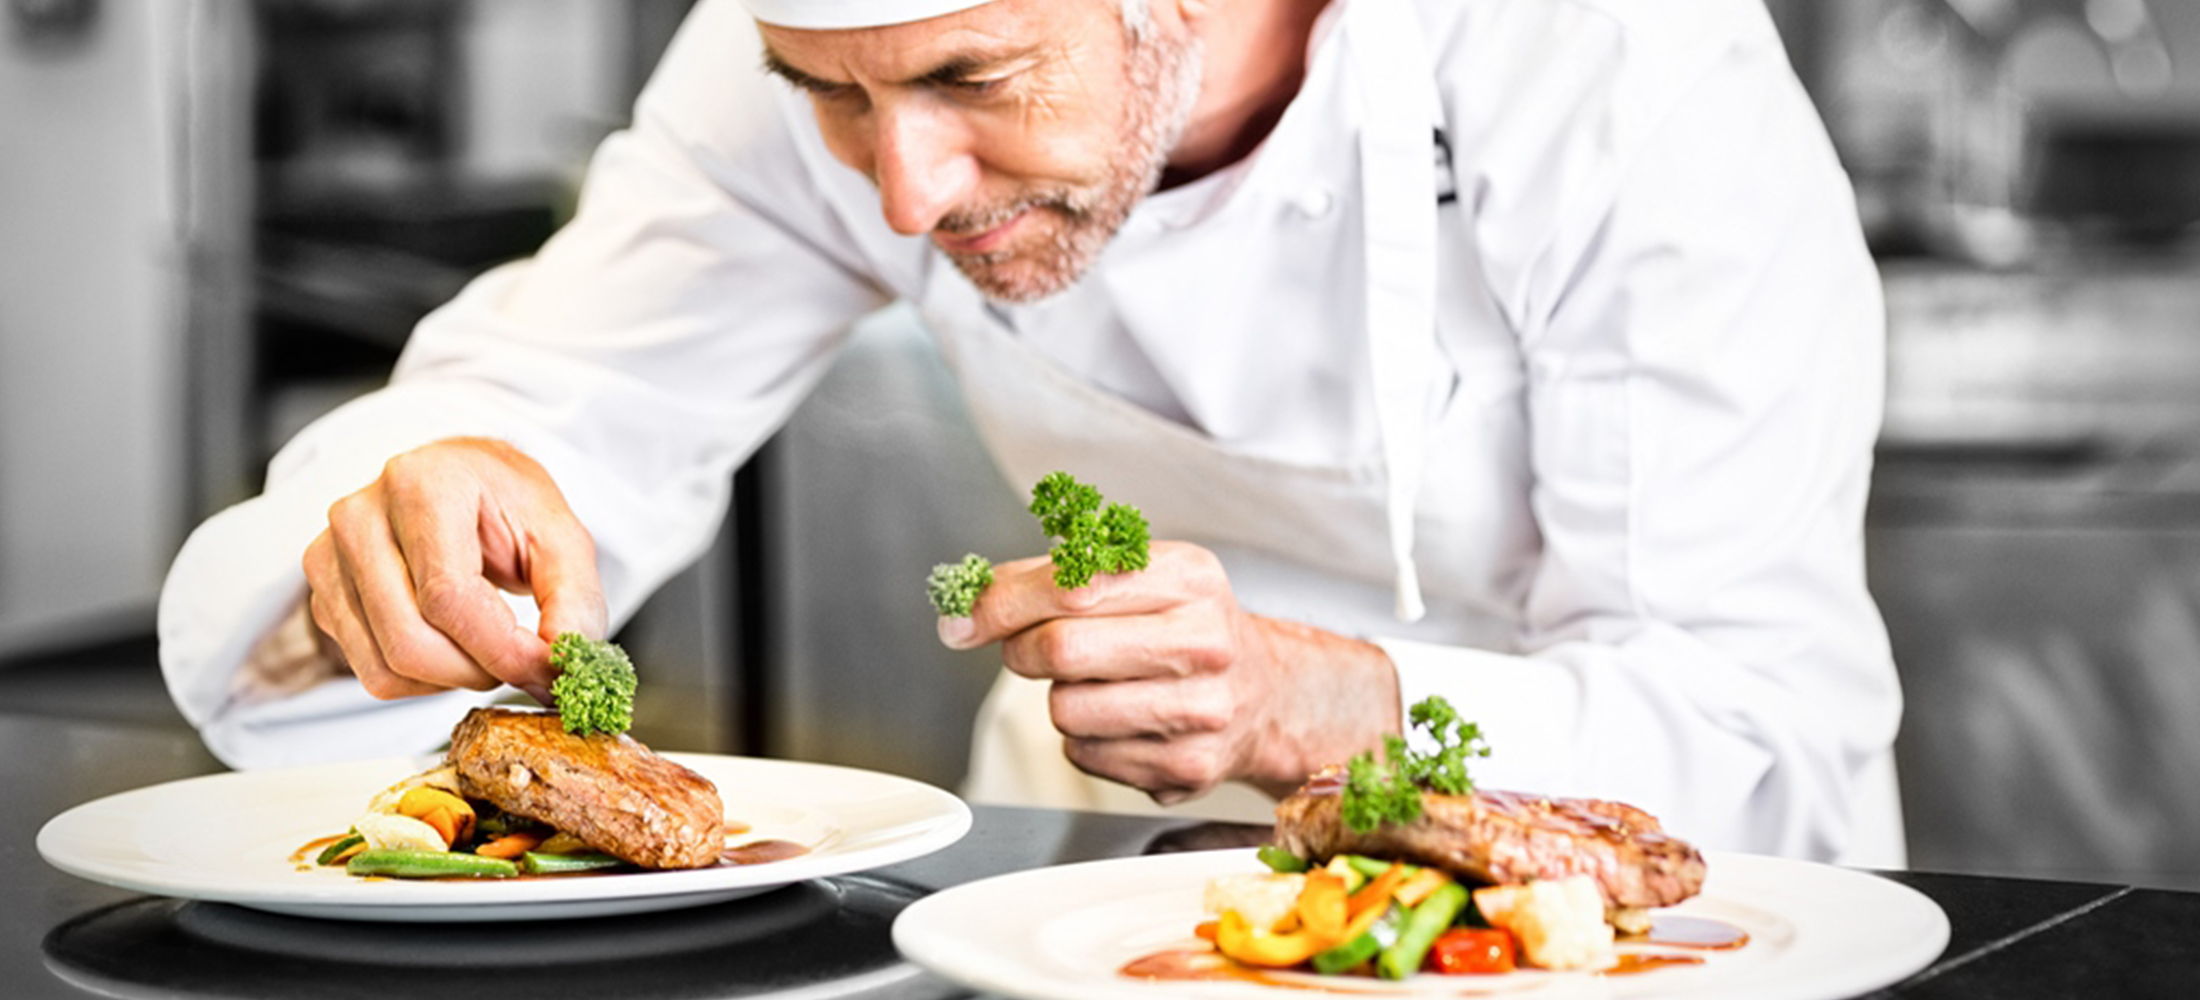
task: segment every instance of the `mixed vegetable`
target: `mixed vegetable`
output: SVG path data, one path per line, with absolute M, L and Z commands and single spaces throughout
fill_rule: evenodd
M 330 839 L 314 857 L 316 867 L 342 866 L 350 875 L 402 878 L 508 878 L 523 875 L 556 875 L 634 867 L 621 859 L 594 850 L 576 838 L 532 819 L 500 811 L 488 802 L 467 799 L 460 794 L 455 767 L 443 766 L 414 776 L 377 795 L 347 833 Z
M 1504 973 L 1526 964 L 1548 969 L 1602 968 L 1613 960 L 1613 929 L 1605 922 L 1601 897 L 1593 881 L 1582 878 L 1470 889 L 1439 869 L 1345 853 L 1317 867 L 1271 844 L 1259 853 L 1272 872 L 1226 876 L 1209 881 L 1204 906 L 1213 917 L 1196 931 L 1224 956 L 1247 966 L 1275 969 L 1303 968 L 1322 975 L 1368 975 L 1396 981 L 1422 971 L 1443 974 Z

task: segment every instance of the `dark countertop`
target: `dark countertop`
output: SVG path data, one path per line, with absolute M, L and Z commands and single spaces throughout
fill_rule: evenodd
M 0 994 L 18 1000 L 84 996 L 269 998 L 340 997 L 570 997 L 675 998 L 773 995 L 951 997 L 964 992 L 899 960 L 887 933 L 901 907 L 930 891 L 983 876 L 1054 863 L 1259 841 L 1260 828 L 1060 811 L 979 807 L 971 834 L 938 854 L 867 873 L 822 880 L 735 902 L 653 915 L 501 926 L 352 924 L 283 917 L 227 906 L 138 895 L 76 879 L 49 867 L 36 855 L 35 834 L 48 818 L 76 804 L 130 788 L 220 770 L 191 737 L 170 728 L 0 713 L 0 900 Z M 2183 997 L 2200 981 L 2200 894 L 2089 884 L 1906 872 L 1886 875 L 1934 898 L 1951 919 L 1952 940 L 1938 962 L 1875 998 Z

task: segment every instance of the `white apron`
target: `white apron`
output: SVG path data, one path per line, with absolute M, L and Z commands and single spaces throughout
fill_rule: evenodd
M 1437 188 L 1432 179 L 1432 141 L 1438 121 L 1433 71 L 1412 9 L 1400 0 L 1352 0 L 1341 10 L 1341 29 L 1359 97 L 1360 252 L 1366 283 L 1336 294 L 1365 296 L 1367 341 L 1383 442 L 1381 454 L 1337 465 L 1305 465 L 1245 454 L 1070 376 L 1034 349 L 952 267 L 935 267 L 919 307 L 961 383 L 977 429 L 1010 483 L 1028 484 L 1060 468 L 1147 512 L 1155 537 L 1199 542 L 1221 555 L 1242 606 L 1352 635 L 1416 633 L 1432 640 L 1491 646 L 1510 636 L 1488 613 L 1441 614 L 1425 628 L 1408 628 L 1426 612 L 1419 573 L 1412 555 L 1417 532 L 1447 553 L 1490 547 L 1487 514 L 1447 504 L 1419 510 L 1427 424 L 1436 409 Z M 1067 762 L 1047 708 L 1047 685 L 1003 672 L 980 711 L 965 794 L 975 801 L 1142 813 L 1159 809 L 1140 791 L 1082 774 Z M 1274 802 L 1248 786 L 1233 784 L 1170 811 L 1268 823 Z M 1275 554 L 1320 553 L 1322 565 L 1293 562 Z M 1439 607 L 1466 597 L 1432 592 Z

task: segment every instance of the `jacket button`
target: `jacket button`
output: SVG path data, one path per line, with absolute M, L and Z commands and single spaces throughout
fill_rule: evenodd
M 1301 195 L 1297 200 L 1297 208 L 1310 218 L 1320 218 L 1329 214 L 1334 207 L 1334 196 L 1325 188 L 1314 188 Z

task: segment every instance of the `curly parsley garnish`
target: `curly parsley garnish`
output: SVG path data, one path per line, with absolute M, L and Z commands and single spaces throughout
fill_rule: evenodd
M 633 703 L 637 685 L 636 671 L 626 653 L 614 643 L 589 639 L 576 632 L 561 633 L 552 644 L 551 663 L 560 671 L 550 690 L 565 732 L 584 736 L 592 734 L 618 735 L 631 728 Z
M 977 597 L 993 582 L 994 572 L 991 562 L 976 553 L 969 553 L 958 563 L 935 564 L 927 580 L 927 594 L 936 612 L 941 616 L 966 618 L 971 617 Z
M 1452 706 L 1440 696 L 1431 696 L 1409 708 L 1409 724 L 1428 733 L 1438 747 L 1432 755 L 1413 751 L 1404 735 L 1385 736 L 1384 760 L 1377 762 L 1372 752 L 1362 752 L 1349 761 L 1341 805 L 1343 823 L 1355 833 L 1366 833 L 1385 823 L 1405 826 L 1421 816 L 1423 790 L 1462 796 L 1475 788 L 1465 766 L 1468 757 L 1487 757 L 1490 752 L 1476 723 L 1461 721 Z
M 1106 503 L 1097 488 L 1081 483 L 1068 473 L 1059 471 L 1046 475 L 1034 487 L 1029 511 L 1039 519 L 1043 532 L 1061 540 L 1049 551 L 1057 587 L 1067 590 L 1086 585 L 1096 574 L 1133 572 L 1147 567 L 1150 559 L 1149 527 L 1138 508 L 1120 503 Z

